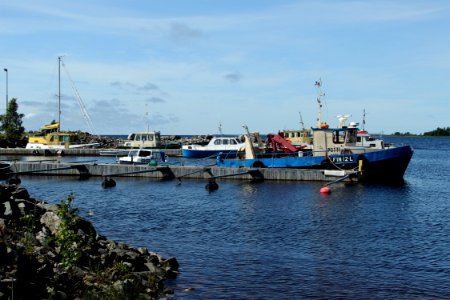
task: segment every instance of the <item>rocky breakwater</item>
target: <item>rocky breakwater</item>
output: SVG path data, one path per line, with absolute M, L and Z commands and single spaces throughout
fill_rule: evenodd
M 136 248 L 109 240 L 98 234 L 91 223 L 77 215 L 77 209 L 72 206 L 73 196 L 70 195 L 58 205 L 53 205 L 31 198 L 27 190 L 15 185 L 0 185 L 0 299 L 149 299 L 170 298 L 172 291 L 164 287 L 164 280 L 175 279 L 178 273 L 178 264 L 175 258 L 165 259 L 145 248 Z

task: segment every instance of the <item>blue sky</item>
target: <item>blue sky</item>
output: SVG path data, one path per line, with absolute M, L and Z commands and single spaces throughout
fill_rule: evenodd
M 361 122 L 364 108 L 366 112 L 366 129 L 374 133 L 410 132 L 419 133 L 450 125 L 450 33 L 450 2 L 446 0 L 410 1 L 328 0 L 300 1 L 278 0 L 213 0 L 43 1 L 39 0 L 17 1 L 0 1 L 0 67 L 8 69 L 8 96 L 17 98 L 26 130 L 35 130 L 57 118 L 58 68 L 57 58 L 62 55 L 64 64 L 61 74 L 61 117 L 62 129 L 89 131 L 96 134 L 124 134 L 149 128 L 165 134 L 215 134 L 220 123 L 224 133 L 242 134 L 244 124 L 252 131 L 271 133 L 284 129 L 298 128 L 301 114 L 306 127 L 315 126 L 317 114 L 315 80 L 322 79 L 323 103 L 322 119 L 335 126 L 338 114 L 351 114 L 350 120 Z M 0 84 L 1 111 L 6 106 L 6 72 L 2 73 Z M 77 99 L 78 93 L 92 121 L 93 129 L 88 126 Z

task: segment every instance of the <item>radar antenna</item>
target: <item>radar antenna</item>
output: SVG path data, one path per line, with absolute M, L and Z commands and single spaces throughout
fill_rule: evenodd
M 338 115 L 337 117 L 339 122 L 338 127 L 338 128 L 342 128 L 344 127 L 346 122 L 349 117 L 351 117 L 351 115 Z

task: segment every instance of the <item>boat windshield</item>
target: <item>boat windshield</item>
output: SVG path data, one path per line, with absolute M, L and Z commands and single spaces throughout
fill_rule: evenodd
M 356 142 L 357 138 L 357 131 L 355 130 L 349 130 L 348 132 L 347 130 L 346 139 L 346 143 L 347 143 L 351 144 Z
M 141 157 L 144 157 L 151 156 L 151 151 L 142 150 L 139 152 L 139 156 Z

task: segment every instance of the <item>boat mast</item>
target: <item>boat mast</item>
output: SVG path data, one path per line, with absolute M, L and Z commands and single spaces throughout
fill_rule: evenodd
M 317 122 L 317 126 L 320 127 L 321 123 L 321 107 L 322 109 L 321 97 L 325 95 L 325 94 L 322 93 L 321 88 L 321 79 L 320 79 L 314 83 L 317 89 L 317 101 L 318 109 Z
M 58 122 L 59 126 L 58 126 L 57 130 L 59 133 L 61 126 L 60 120 L 61 112 L 61 77 L 60 73 L 61 69 L 61 62 L 62 56 L 58 56 Z
M 149 125 L 148 114 L 149 116 L 148 111 L 148 105 L 149 104 L 145 103 L 145 107 L 146 111 L 145 113 L 146 129 L 148 133 L 149 131 Z
M 362 128 L 363 132 L 365 129 L 365 118 L 366 112 L 365 114 L 365 109 L 363 109 L 363 115 Z

